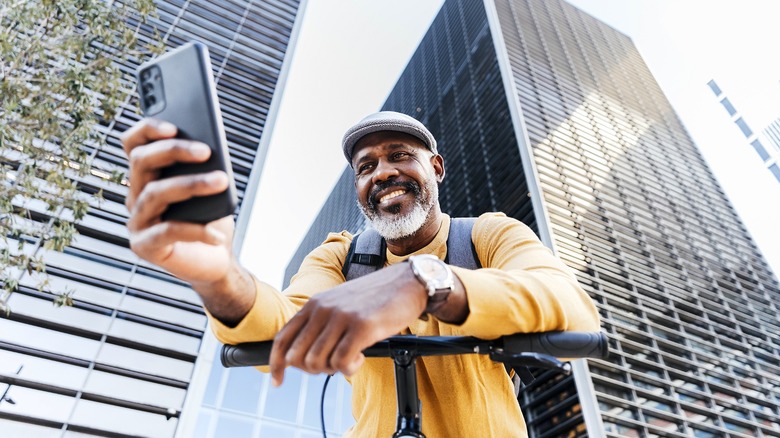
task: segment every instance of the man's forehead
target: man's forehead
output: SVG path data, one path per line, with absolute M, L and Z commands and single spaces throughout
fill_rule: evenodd
M 404 133 L 392 131 L 379 131 L 367 135 L 361 138 L 355 145 L 353 152 L 353 156 L 357 159 L 362 155 L 369 153 L 369 147 L 384 145 L 393 148 L 413 147 L 428 150 L 427 146 L 420 140 L 414 136 Z

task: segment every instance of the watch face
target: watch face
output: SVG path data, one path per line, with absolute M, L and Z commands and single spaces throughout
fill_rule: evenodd
M 426 254 L 426 255 L 411 256 L 409 260 L 414 274 L 417 278 L 426 288 L 428 295 L 428 304 L 425 311 L 432 312 L 446 300 L 454 286 L 453 274 L 448 265 L 433 255 Z
M 426 278 L 437 282 L 441 281 L 445 281 L 448 277 L 448 272 L 446 268 L 440 260 L 423 259 L 419 265 L 420 274 Z

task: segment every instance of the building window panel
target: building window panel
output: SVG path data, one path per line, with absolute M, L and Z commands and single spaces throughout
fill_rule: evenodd
M 139 273 L 136 273 L 128 284 L 131 287 L 137 288 L 158 295 L 186 303 L 200 305 L 201 301 L 197 294 L 190 288 L 182 285 L 174 284 L 170 282 Z
M 770 166 L 769 165 L 769 170 L 778 181 L 779 183 L 780 181 L 780 166 L 777 165 L 779 164 L 774 164 Z
M 155 375 L 182 381 L 189 381 L 192 371 L 192 363 L 187 362 L 125 347 L 111 344 L 103 345 L 97 358 L 98 362 L 151 375 Z
M 82 387 L 88 374 L 87 361 L 82 361 L 82 366 L 54 361 L 4 350 L 0 350 L 0 374 L 12 377 L 17 376 L 24 379 L 68 389 L 77 390 Z M 0 383 L 0 391 L 4 391 L 5 387 Z
M 266 436 L 271 437 L 290 437 L 295 436 L 297 428 L 292 426 L 268 421 L 267 420 L 262 423 L 259 436 L 264 437 Z M 237 435 L 216 435 L 219 436 L 239 436 Z
M 205 314 L 198 312 L 198 313 L 186 310 L 175 308 L 171 306 L 151 301 L 135 296 L 125 296 L 119 309 L 121 310 L 174 324 L 181 325 L 190 329 L 201 330 L 205 328 L 207 320 Z
M 66 356 L 89 360 L 95 357 L 100 346 L 98 341 L 84 338 L 60 332 L 4 319 L 0 319 L 0 341 L 6 342 Z
M 21 309 L 19 313 L 39 319 L 47 322 L 43 324 L 55 323 L 97 334 L 105 333 L 109 328 L 111 321 L 110 314 L 104 313 L 103 314 L 81 309 L 74 307 L 64 307 L 58 308 L 52 305 L 51 301 L 24 295 L 20 293 L 14 293 L 8 303 L 14 308 Z
M 184 389 L 173 387 L 99 371 L 91 371 L 83 391 L 113 397 L 118 397 L 125 400 L 161 407 L 179 409 L 183 404 L 185 393 Z
M 14 404 L 6 402 L 0 405 L 3 413 L 6 413 L 42 419 L 61 423 L 67 421 L 74 404 L 75 400 L 72 395 L 63 395 L 32 389 L 17 385 L 13 385 L 8 390 L 6 396 L 13 400 Z M 1 428 L 4 436 L 13 436 L 6 434 L 5 425 L 5 420 L 0 420 Z M 7 385 L 0 383 L 0 394 L 6 390 Z
M 160 328 L 153 327 L 135 322 L 121 319 L 115 319 L 112 324 L 109 334 L 118 338 L 137 342 L 142 344 L 169 349 L 193 355 L 197 355 L 200 344 L 200 339 L 195 337 L 182 334 Z
M 208 437 L 208 433 L 213 416 L 211 412 L 202 408 L 198 415 L 198 418 L 194 428 L 195 433 L 195 437 L 200 438 L 204 438 Z
M 294 422 L 298 417 L 298 405 L 302 380 L 302 372 L 295 369 L 288 368 L 285 373 L 285 379 L 284 383 L 281 387 L 269 389 L 266 394 L 265 408 L 263 414 L 265 417 Z
M 250 368 L 232 368 L 227 371 L 228 375 L 222 407 L 228 409 L 234 410 L 251 414 L 256 414 L 258 407 L 259 399 L 264 379 L 267 385 L 268 376 L 260 373 L 257 369 Z M 285 386 L 287 383 L 287 379 L 285 379 Z M 221 366 L 217 364 L 213 366 Z M 285 374 L 290 374 L 289 371 Z
M 710 80 L 707 85 L 708 85 L 716 96 L 718 96 L 722 94 L 722 91 L 714 80 Z
M 720 102 L 727 111 L 728 112 L 730 116 L 734 116 L 736 114 L 736 110 L 729 100 L 729 99 L 724 97 Z
M 325 380 L 325 375 L 306 375 L 307 379 L 305 401 L 303 417 L 303 424 L 312 427 L 320 427 L 320 412 L 322 391 Z M 324 411 L 326 422 L 326 428 L 333 429 L 335 425 L 337 402 L 337 388 L 339 378 L 334 376 L 330 381 L 326 393 L 325 391 Z
M 101 403 L 88 400 L 80 400 L 77 405 L 70 424 L 103 430 L 109 432 L 122 433 L 130 435 L 150 437 L 168 437 L 172 436 L 178 422 L 177 417 L 167 420 L 165 416 Z
M 752 131 L 745 121 L 741 117 L 736 120 L 735 119 L 735 124 L 739 127 L 743 134 L 746 138 L 750 137 L 753 133 Z

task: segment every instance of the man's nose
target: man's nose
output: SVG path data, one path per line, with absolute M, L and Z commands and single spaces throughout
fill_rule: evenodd
M 388 180 L 394 178 L 398 176 L 398 171 L 396 167 L 391 163 L 385 160 L 379 160 L 375 169 L 374 174 L 372 180 L 375 183 Z

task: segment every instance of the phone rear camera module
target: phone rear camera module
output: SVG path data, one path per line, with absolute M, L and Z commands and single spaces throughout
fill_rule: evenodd
M 158 66 L 152 66 L 140 72 L 138 88 L 143 108 L 146 115 L 149 116 L 159 113 L 165 108 L 165 97 L 162 77 Z

